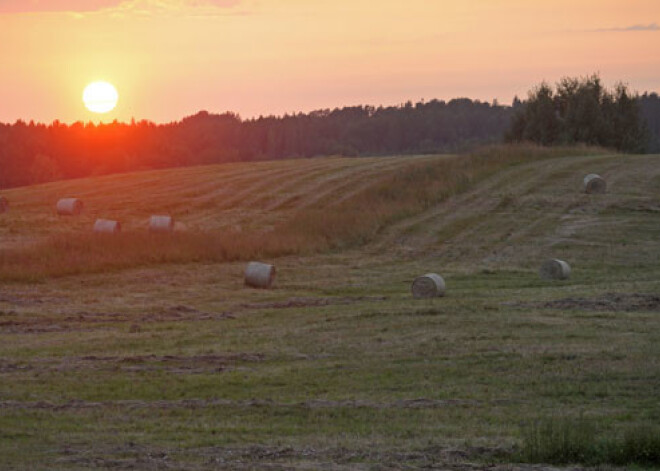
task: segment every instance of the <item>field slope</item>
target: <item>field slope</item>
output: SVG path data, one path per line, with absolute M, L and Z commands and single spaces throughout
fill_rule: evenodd
M 614 439 L 640 426 L 657 435 L 660 405 L 660 157 L 611 155 L 580 149 L 495 148 L 476 155 L 354 159 L 332 158 L 226 165 L 130 174 L 48 184 L 2 192 L 10 201 L 10 212 L 0 215 L 0 467 L 4 469 L 243 469 L 398 469 L 402 468 L 477 469 L 526 469 L 525 439 L 532 424 L 555 419 L 589 421 L 598 436 Z M 253 257 L 277 264 L 278 276 L 273 290 L 253 290 L 243 287 L 243 263 Z M 433 271 L 443 274 L 449 290 L 445 299 L 412 300 L 409 289 L 415 276 Z M 568 260 L 574 273 L 568 281 L 544 282 L 536 275 L 540 262 L 550 257 Z M 170 213 L 179 221 L 174 237 L 155 237 L 145 233 L 148 216 Z M 95 238 L 88 233 L 96 217 L 120 218 L 127 232 L 118 238 Z M 62 196 L 82 197 L 87 207 L 79 218 L 55 216 L 54 203 Z M 594 171 L 608 180 L 607 195 L 582 194 L 581 177 Z

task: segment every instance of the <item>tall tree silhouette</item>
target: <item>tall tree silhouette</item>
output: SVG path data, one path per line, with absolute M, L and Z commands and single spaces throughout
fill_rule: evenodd
M 582 78 L 564 78 L 556 86 L 554 91 L 548 84 L 543 83 L 530 92 L 528 100 L 516 109 L 505 138 L 510 142 L 521 141 L 530 141 L 545 145 L 581 143 L 591 145 L 598 145 L 628 152 L 643 152 L 650 142 L 650 137 L 646 123 L 641 111 L 639 97 L 630 93 L 625 84 L 618 84 L 613 91 L 607 90 L 602 84 L 598 74 Z

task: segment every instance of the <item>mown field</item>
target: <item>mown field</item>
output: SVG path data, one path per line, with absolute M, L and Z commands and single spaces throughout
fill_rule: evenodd
M 474 155 L 344 159 L 329 158 L 188 168 L 61 182 L 0 192 L 10 200 L 10 212 L 0 215 L 0 469 L 6 469 L 503 469 L 540 469 L 535 463 L 577 461 L 602 468 L 652 465 L 660 421 L 660 156 L 616 156 L 592 149 L 540 149 L 519 147 L 488 149 Z M 255 258 L 276 264 L 278 272 L 274 290 L 254 290 L 243 287 L 244 262 Z M 445 276 L 447 297 L 414 301 L 409 293 L 412 279 L 430 271 Z M 576 429 L 588 452 L 567 457 L 551 449 L 553 423 L 566 436 Z M 550 257 L 568 260 L 574 272 L 568 281 L 543 282 L 536 273 L 541 262 Z M 174 237 L 146 233 L 149 214 L 171 213 L 179 222 Z M 649 452 L 629 453 L 639 464 L 619 462 L 607 453 L 636 433 Z M 116 239 L 89 235 L 95 217 L 120 218 L 126 232 Z M 79 218 L 57 217 L 53 204 L 62 196 L 82 197 L 87 208 Z M 582 194 L 581 177 L 593 171 L 608 179 L 607 195 Z

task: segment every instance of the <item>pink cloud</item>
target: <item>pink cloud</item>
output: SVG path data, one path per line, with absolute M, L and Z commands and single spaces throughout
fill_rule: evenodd
M 125 0 L 0 0 L 0 13 L 11 13 L 44 12 L 69 11 L 81 12 L 94 11 L 117 6 Z
M 175 15 L 210 16 L 230 14 L 238 14 L 233 8 L 243 3 L 244 0 L 123 0 L 117 8 L 109 10 L 118 16 L 137 15 L 160 16 Z M 245 14 L 245 12 L 240 12 L 239 14 Z
M 187 3 L 192 6 L 209 6 L 226 7 L 230 7 L 234 6 L 239 3 L 239 0 L 188 0 Z
M 206 7 L 226 8 L 234 6 L 238 4 L 241 0 L 159 0 L 155 1 L 151 0 L 146 1 L 134 0 L 0 0 L 0 13 L 55 12 L 88 12 L 101 10 L 116 7 L 120 5 L 126 9 L 130 9 L 134 6 L 145 4 L 158 9 L 177 9 L 187 7 L 199 8 Z

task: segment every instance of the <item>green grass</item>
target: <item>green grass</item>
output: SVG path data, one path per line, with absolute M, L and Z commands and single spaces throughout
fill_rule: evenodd
M 30 244 L 0 250 L 0 280 L 9 281 L 29 280 L 38 281 L 48 277 L 98 272 L 164 263 L 219 262 L 275 257 L 294 254 L 301 255 L 363 245 L 373 240 L 383 228 L 399 220 L 422 212 L 453 195 L 459 194 L 486 177 L 508 166 L 555 157 L 602 153 L 600 149 L 582 148 L 558 148 L 548 149 L 531 146 L 493 146 L 471 155 L 417 159 L 402 159 L 395 169 L 381 171 L 373 181 L 338 204 L 332 204 L 322 200 L 310 206 L 291 209 L 269 229 L 248 231 L 228 226 L 222 230 L 182 230 L 174 236 L 153 235 L 134 229 L 114 237 L 104 237 L 88 233 L 90 228 L 54 232 Z M 138 201 L 144 188 L 138 180 L 130 190 L 120 197 L 131 202 Z M 318 178 L 344 169 L 342 160 L 317 173 Z M 48 232 L 47 222 L 35 218 L 31 232 Z M 106 197 L 103 204 L 109 207 L 108 213 L 116 212 L 119 205 Z M 314 195 L 317 189 L 312 186 L 300 199 L 301 203 Z M 357 168 L 348 178 L 359 182 L 361 167 Z M 205 174 L 195 174 L 188 184 L 194 186 Z M 242 208 L 240 199 L 224 211 Z M 266 205 L 271 201 L 267 193 L 262 195 L 261 204 Z M 154 213 L 162 213 L 166 208 L 153 208 Z M 279 186 L 269 191 L 277 195 Z M 296 169 L 297 161 L 291 163 L 291 168 Z M 214 211 L 211 205 L 205 212 Z M 261 184 L 258 180 L 249 184 Z M 83 187 L 89 184 L 83 180 Z M 15 197 L 20 198 L 20 190 Z
M 553 418 L 541 420 L 526 428 L 523 433 L 523 441 L 521 456 L 524 460 L 534 463 L 548 463 L 565 465 L 578 463 L 592 466 L 606 464 L 622 466 L 632 465 L 649 466 L 660 466 L 660 427 L 651 425 L 629 426 L 622 433 L 611 429 L 607 434 L 599 429 L 596 421 L 581 417 L 576 419 L 566 418 Z
M 469 183 L 443 194 L 453 179 L 438 170 L 448 157 L 421 157 L 401 162 L 384 159 L 276 163 L 140 174 L 68 183 L 89 204 L 81 219 L 46 218 L 48 195 L 66 191 L 66 186 L 43 186 L 14 190 L 12 210 L 0 219 L 0 232 L 7 257 L 34 255 L 32 268 L 0 288 L 0 469 L 174 468 L 181 469 L 327 468 L 332 469 L 468 468 L 539 469 L 535 462 L 559 463 L 573 452 L 560 433 L 577 433 L 578 461 L 604 469 L 615 466 L 651 467 L 660 415 L 660 306 L 641 307 L 621 301 L 604 310 L 594 301 L 609 296 L 660 293 L 660 255 L 656 213 L 634 209 L 659 199 L 657 156 L 578 155 L 568 158 L 550 154 L 524 159 L 527 151 L 492 164 L 492 174 L 472 175 Z M 272 291 L 244 288 L 242 251 L 254 247 L 249 235 L 282 232 L 289 223 L 307 247 L 290 252 L 244 252 L 277 264 L 277 277 Z M 151 237 L 140 228 L 148 214 L 161 212 L 174 190 L 191 193 L 177 219 L 186 226 L 173 237 Z M 430 300 L 412 300 L 409 287 L 415 276 L 432 271 L 444 275 L 448 296 Z M 86 233 L 94 218 L 107 213 L 126 221 L 127 231 L 121 238 L 96 238 Z M 538 265 L 547 257 L 565 258 L 574 267 L 570 280 L 549 283 L 538 278 Z M 594 170 L 608 177 L 609 194 L 595 198 L 580 193 L 581 176 Z M 392 213 L 369 215 L 370 203 L 392 207 Z M 349 208 L 359 202 L 366 215 L 364 224 Z M 305 214 L 312 215 L 308 226 L 290 223 Z M 335 227 L 343 215 L 335 206 L 345 209 L 348 227 Z M 568 307 L 556 309 L 544 303 L 562 299 Z M 272 190 L 270 198 L 254 190 L 264 184 Z M 393 178 L 401 192 L 387 192 Z M 322 207 L 332 216 L 324 227 Z M 218 186 L 231 188 L 229 193 L 215 193 Z M 22 237 L 33 251 L 20 249 Z M 115 207 L 109 191 L 122 201 Z M 58 258 L 69 250 L 69 262 Z

